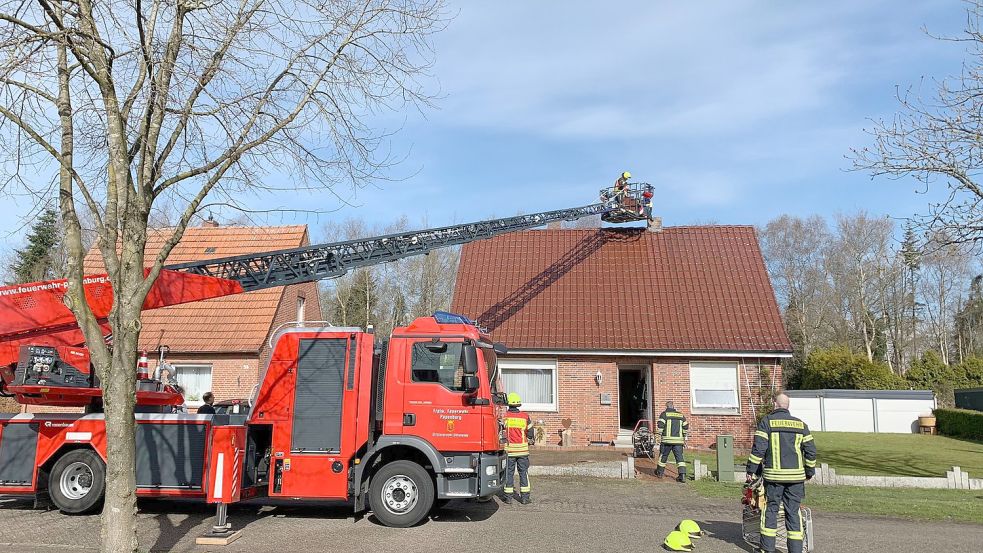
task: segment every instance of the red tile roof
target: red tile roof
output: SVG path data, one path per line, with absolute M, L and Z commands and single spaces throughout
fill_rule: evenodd
M 155 350 L 159 344 L 166 344 L 175 352 L 258 352 L 271 329 L 284 289 L 277 287 L 233 296 L 180 305 L 144 312 L 140 348 Z M 171 264 L 298 247 L 308 243 L 306 226 L 255 227 L 229 226 L 188 228 L 182 240 L 172 251 L 167 263 Z M 170 229 L 153 229 L 150 233 L 145 251 L 148 257 L 157 254 L 170 233 Z M 85 271 L 90 274 L 105 271 L 100 252 L 94 247 L 86 254 Z
M 791 352 L 791 347 L 752 226 L 699 226 L 695 227 L 669 227 L 658 233 L 637 229 L 537 230 L 508 234 L 464 246 L 451 310 L 476 319 L 498 340 L 516 349 L 683 351 Z

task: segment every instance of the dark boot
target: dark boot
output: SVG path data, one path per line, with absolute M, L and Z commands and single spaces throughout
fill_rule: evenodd
M 500 497 L 504 504 L 511 504 L 512 500 L 512 495 L 510 494 L 503 493 Z
M 682 473 L 677 476 L 676 481 L 681 483 L 685 481 L 685 474 Z
M 655 476 L 659 478 L 663 478 L 664 474 L 664 468 L 658 468 L 655 473 Z
M 524 505 L 527 505 L 531 503 L 530 493 L 522 493 L 519 499 L 519 502 Z

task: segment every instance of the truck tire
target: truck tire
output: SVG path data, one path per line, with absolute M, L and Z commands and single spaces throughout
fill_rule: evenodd
M 49 478 L 48 489 L 52 501 L 64 514 L 82 514 L 95 511 L 102 502 L 105 489 L 105 464 L 95 452 L 89 449 L 77 449 L 64 454 L 52 467 Z
M 432 477 L 419 465 L 410 461 L 401 460 L 392 462 L 379 469 L 372 478 L 370 489 L 370 504 L 375 515 L 385 526 L 403 528 L 412 526 L 418 523 L 429 514 L 434 503 L 434 487 Z

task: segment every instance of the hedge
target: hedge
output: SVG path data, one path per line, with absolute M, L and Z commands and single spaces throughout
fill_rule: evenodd
M 942 408 L 933 410 L 936 418 L 936 425 L 939 433 L 951 437 L 978 440 L 983 440 L 983 412 L 959 409 L 949 409 Z

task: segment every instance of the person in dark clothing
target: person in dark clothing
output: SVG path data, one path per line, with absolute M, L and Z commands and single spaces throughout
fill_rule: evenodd
M 215 414 L 215 408 L 213 407 L 214 399 L 214 395 L 210 392 L 206 392 L 203 396 L 204 405 L 198 408 L 197 414 Z
M 762 419 L 757 428 L 751 453 L 746 468 L 748 483 L 760 471 L 764 480 L 767 508 L 762 513 L 760 528 L 760 552 L 771 553 L 776 550 L 779 508 L 784 506 L 787 535 L 787 549 L 789 553 L 803 553 L 804 528 L 799 506 L 805 495 L 805 481 L 814 477 L 817 455 L 814 440 L 807 425 L 789 413 L 789 397 L 783 393 L 775 397 L 775 410 Z
M 686 418 L 683 414 L 675 410 L 673 402 L 668 400 L 665 411 L 660 414 L 657 424 L 658 431 L 661 436 L 660 455 L 656 474 L 659 478 L 663 477 L 669 454 L 672 453 L 677 467 L 677 482 L 684 482 L 686 474 L 686 464 L 683 451 L 689 428 Z

